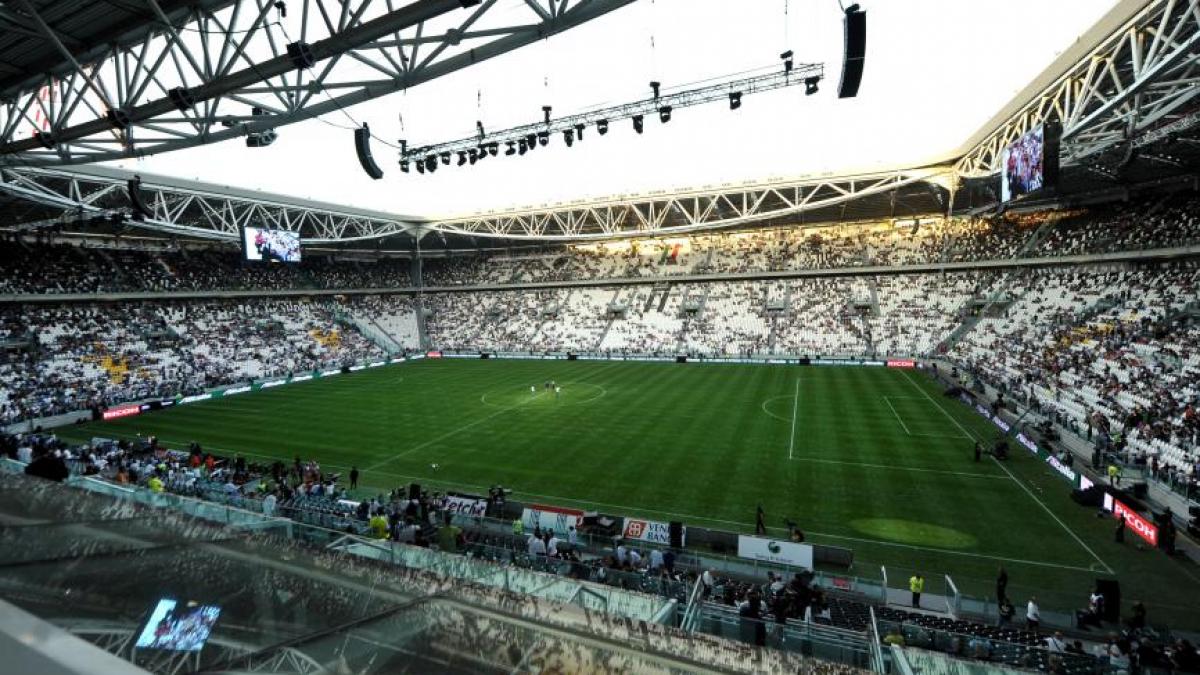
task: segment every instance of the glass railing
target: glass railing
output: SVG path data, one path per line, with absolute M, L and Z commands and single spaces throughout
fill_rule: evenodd
M 899 644 L 907 648 L 905 652 L 936 653 L 984 668 L 993 667 L 1001 670 L 1016 669 L 1051 670 L 1068 675 L 1094 675 L 1107 672 L 1107 664 L 1087 653 L 1052 652 L 1040 638 L 1015 626 L 992 627 L 972 635 L 920 625 L 878 619 L 877 630 L 886 642 Z
M 156 493 L 147 489 L 115 484 L 98 478 L 73 476 L 67 480 L 69 485 L 112 498 L 153 507 L 169 509 L 239 530 L 264 531 L 276 536 L 317 545 L 415 570 L 426 571 L 445 577 L 607 612 L 639 620 L 675 624 L 676 600 L 629 590 L 623 585 L 641 581 L 644 575 L 631 575 L 614 571 L 605 572 L 614 585 L 595 583 L 565 576 L 572 562 L 526 560 L 524 568 L 519 563 L 523 556 L 511 550 L 475 543 L 468 547 L 468 555 L 458 555 L 400 543 L 369 539 L 279 517 L 274 517 L 224 504 L 168 493 Z M 20 473 L 25 466 L 21 463 L 3 460 L 0 470 Z M 535 563 L 556 568 L 542 570 L 530 569 Z

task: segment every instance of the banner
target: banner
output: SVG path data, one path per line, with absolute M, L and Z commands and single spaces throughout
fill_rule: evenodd
M 888 360 L 885 365 L 890 368 L 903 368 L 907 369 L 916 368 L 916 363 L 912 360 Z
M 813 549 L 812 545 L 789 542 L 785 540 L 768 539 L 742 535 L 738 536 L 738 557 L 761 561 L 783 564 L 811 569 L 813 568 Z
M 551 506 L 533 504 L 523 510 L 522 522 L 527 533 L 539 527 L 543 530 L 549 529 L 557 533 L 565 533 L 570 525 L 578 529 L 582 522 L 584 512 L 580 510 Z
M 130 404 L 108 409 L 102 412 L 102 416 L 104 420 L 110 420 L 140 414 L 142 407 L 138 404 Z
M 1077 479 L 1077 474 L 1070 468 L 1064 464 L 1053 455 L 1052 454 L 1047 456 L 1047 462 L 1059 473 L 1073 483 L 1075 483 Z
M 1128 506 L 1118 500 L 1110 493 L 1106 492 L 1104 498 L 1104 508 L 1113 512 L 1114 517 L 1124 519 L 1127 527 L 1152 546 L 1157 546 L 1158 530 L 1157 526 L 1147 520 Z
M 486 499 L 468 498 L 453 496 L 446 496 L 444 503 L 444 509 L 448 512 L 454 514 L 475 517 L 482 517 L 486 514 L 487 504 Z
M 622 537 L 626 539 L 650 542 L 670 546 L 669 523 L 664 522 L 629 518 L 625 518 Z M 686 545 L 686 527 L 681 534 L 681 545 Z

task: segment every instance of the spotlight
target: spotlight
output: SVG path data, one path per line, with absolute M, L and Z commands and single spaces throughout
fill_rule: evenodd
M 518 151 L 521 156 L 525 155 L 528 149 L 524 139 L 520 139 L 518 142 Z
M 805 95 L 813 95 L 819 91 L 818 84 L 820 80 L 820 76 L 812 76 L 805 78 Z
M 564 139 L 567 146 L 570 147 L 573 145 L 575 137 L 574 136 L 574 130 L 568 129 L 563 132 Z
M 537 141 L 537 134 L 531 133 L 526 135 L 524 139 L 528 148 L 533 149 Z M 548 140 L 548 133 L 547 135 L 547 142 Z
M 663 106 L 658 109 L 661 123 L 666 123 L 671 120 L 672 106 Z
M 574 127 L 578 140 L 582 142 L 584 136 L 584 131 L 586 127 L 583 123 L 574 125 Z
M 448 152 L 441 152 L 440 156 L 443 165 L 449 165 L 451 162 L 451 153 L 447 151 Z
M 729 94 L 729 104 L 731 110 L 738 110 L 741 106 L 741 102 L 742 92 L 733 92 Z
M 544 115 L 544 120 L 546 124 L 549 124 L 550 122 L 552 107 L 550 106 L 543 106 L 542 108 Z
M 425 164 L 423 160 L 417 159 L 415 163 L 416 168 L 419 174 L 425 174 Z
M 469 164 L 474 165 L 478 160 L 478 151 L 475 148 L 469 149 L 468 154 Z
M 458 151 L 458 157 L 457 166 L 463 166 L 467 161 L 467 156 L 465 151 Z
M 602 136 L 608 132 L 608 119 L 602 119 L 597 121 L 596 125 L 598 133 Z
M 516 154 L 515 143 L 514 141 L 507 141 L 506 145 L 507 147 L 505 154 L 509 156 Z
M 425 159 L 426 170 L 432 173 L 436 171 L 438 164 L 438 157 L 435 155 L 428 155 Z
M 780 54 L 780 58 L 783 60 L 785 73 L 790 73 L 793 68 L 793 57 L 794 55 L 792 50 L 788 50 Z
M 486 135 L 482 122 L 477 120 L 476 124 L 478 136 L 482 139 Z
M 493 141 L 489 143 L 487 147 L 489 155 L 494 157 L 498 155 L 499 150 L 498 143 Z
M 399 165 L 402 173 L 410 173 L 409 164 L 409 160 L 400 160 Z
M 644 115 L 636 115 L 632 117 L 633 127 L 636 133 L 642 134 L 644 129 Z
M 538 144 L 543 147 L 548 145 L 549 141 L 549 132 L 543 131 L 538 133 Z
M 486 144 L 481 144 L 477 147 L 477 151 L 478 159 L 481 161 L 488 157 L 488 148 Z
M 653 98 L 657 100 L 660 96 L 660 91 L 661 83 L 657 81 L 651 81 L 649 84 L 652 89 L 653 93 Z

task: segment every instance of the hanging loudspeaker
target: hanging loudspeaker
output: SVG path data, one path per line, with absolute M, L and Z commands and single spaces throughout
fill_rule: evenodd
M 862 77 L 865 53 L 866 27 L 865 12 L 856 4 L 846 9 L 844 21 L 844 30 L 845 42 L 843 70 L 839 87 L 839 98 L 856 97 Z
M 382 178 L 383 172 L 373 159 L 370 148 L 370 133 L 368 125 L 364 123 L 362 127 L 355 130 L 355 145 L 358 158 L 363 170 L 372 178 L 377 180 Z

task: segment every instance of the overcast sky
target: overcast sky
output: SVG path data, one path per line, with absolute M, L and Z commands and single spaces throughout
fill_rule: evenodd
M 841 100 L 835 96 L 842 58 L 842 15 L 836 0 L 642 0 L 553 38 L 409 90 L 350 108 L 349 113 L 385 140 L 405 138 L 417 146 L 471 135 L 477 118 L 492 130 L 539 120 L 545 103 L 564 114 L 596 105 L 645 98 L 652 78 L 669 87 L 776 64 L 785 47 L 794 50 L 797 62 L 824 62 L 827 76 L 816 96 L 805 97 L 802 86 L 744 97 L 742 109 L 731 112 L 725 102 L 678 110 L 668 125 L 647 117 L 644 136 L 635 135 L 628 121 L 615 124 L 603 139 L 589 129 L 584 142 L 568 149 L 559 138 L 525 157 L 497 158 L 473 166 L 443 167 L 434 174 L 400 173 L 397 152 L 376 142 L 373 151 L 386 176 L 374 182 L 357 165 L 351 131 L 314 120 L 282 128 L 273 147 L 249 149 L 239 140 L 118 164 L 129 168 L 388 211 L 434 217 L 614 195 L 810 174 L 917 164 L 946 157 L 1114 5 L 1108 0 L 866 0 L 868 34 L 864 76 L 858 98 Z M 530 17 L 520 0 L 502 0 L 511 16 Z M 351 124 L 340 112 L 325 118 L 340 127 Z

